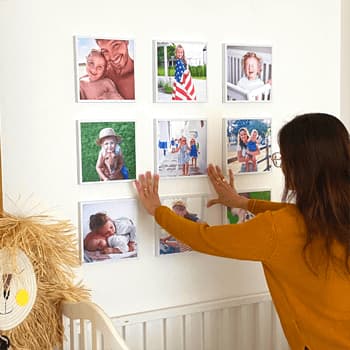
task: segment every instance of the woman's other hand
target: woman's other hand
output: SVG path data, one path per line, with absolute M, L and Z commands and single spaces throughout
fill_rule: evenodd
M 139 198 L 142 204 L 149 214 L 153 216 L 155 215 L 155 211 L 161 204 L 158 192 L 159 179 L 159 175 L 157 174 L 152 175 L 150 171 L 149 171 L 144 174 L 140 174 L 137 181 L 135 179 L 135 186 L 138 192 Z
M 207 207 L 217 204 L 221 204 L 231 208 L 238 208 L 247 209 L 248 205 L 248 199 L 238 194 L 234 186 L 234 178 L 233 173 L 231 169 L 229 169 L 229 182 L 226 181 L 222 172 L 221 168 L 210 163 L 207 170 L 208 176 L 219 198 L 213 199 L 208 201 Z

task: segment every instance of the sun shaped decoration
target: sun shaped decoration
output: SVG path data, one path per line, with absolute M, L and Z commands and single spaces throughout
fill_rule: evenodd
M 74 269 L 80 265 L 75 234 L 72 225 L 65 221 L 57 221 L 45 216 L 36 216 L 24 218 L 3 214 L 0 218 L 0 341 L 1 349 L 7 349 L 11 343 L 11 349 L 20 350 L 49 350 L 62 347 L 63 335 L 64 334 L 61 311 L 61 302 L 66 301 L 80 301 L 89 299 L 89 292 L 79 283 L 74 283 L 75 276 Z

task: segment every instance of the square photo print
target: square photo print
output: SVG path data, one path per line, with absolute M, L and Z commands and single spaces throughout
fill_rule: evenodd
M 239 101 L 253 102 L 260 101 L 270 101 L 272 94 L 272 47 L 268 46 L 254 46 L 224 45 L 224 55 L 225 59 L 224 66 L 224 71 L 225 83 L 223 88 L 224 102 Z
M 234 174 L 250 174 L 267 172 L 271 172 L 271 119 L 225 119 L 223 127 L 223 141 L 224 162 L 223 166 L 227 174 L 230 168 Z
M 191 42 L 171 41 L 154 41 L 154 88 L 155 102 L 207 102 L 207 44 L 202 42 Z
M 207 194 L 200 194 L 196 195 L 191 195 L 173 196 L 161 197 L 161 204 L 168 207 L 178 215 L 195 222 L 205 222 L 206 218 L 206 208 Z M 167 255 L 192 251 L 191 248 L 182 242 L 176 239 L 158 225 L 156 223 L 156 255 Z
M 117 199 L 112 200 L 85 202 L 80 202 L 80 233 L 81 257 L 83 262 L 90 263 L 104 261 L 117 261 L 121 259 L 137 257 L 138 253 L 137 242 L 137 228 L 136 223 L 138 206 L 136 199 Z
M 254 217 L 254 214 L 247 210 L 245 210 L 241 208 L 230 208 L 226 207 L 225 212 L 224 223 L 235 224 L 243 223 L 249 220 Z M 270 201 L 271 199 L 271 191 L 269 190 L 258 190 L 256 191 L 249 191 L 239 192 L 239 194 L 249 199 L 257 199 L 261 200 Z
M 111 121 L 101 122 L 90 122 L 78 121 L 79 141 L 79 156 L 80 160 L 79 183 L 84 183 L 131 180 L 136 178 L 135 130 L 135 122 L 126 121 L 122 122 Z
M 207 120 L 192 119 L 190 120 L 155 120 L 155 137 L 156 163 L 155 170 L 161 177 L 196 176 L 206 174 L 207 162 Z
M 77 102 L 114 102 L 131 101 L 135 100 L 134 58 L 134 40 L 116 38 L 86 37 L 75 36 L 75 55 Z

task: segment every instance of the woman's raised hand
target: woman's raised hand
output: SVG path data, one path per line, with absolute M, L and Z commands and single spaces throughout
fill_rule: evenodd
M 233 173 L 231 169 L 229 171 L 229 182 L 226 181 L 224 176 L 220 167 L 212 164 L 209 164 L 207 171 L 208 172 L 208 176 L 219 198 L 213 199 L 208 201 L 207 207 L 217 204 L 221 204 L 231 208 L 240 208 L 247 209 L 248 203 L 248 199 L 238 194 L 234 186 L 234 178 Z
M 159 175 L 157 174 L 152 175 L 150 171 L 149 171 L 144 174 L 140 174 L 137 181 L 135 179 L 135 186 L 138 192 L 139 198 L 144 207 L 150 215 L 155 216 L 155 211 L 161 204 L 158 192 L 159 179 Z

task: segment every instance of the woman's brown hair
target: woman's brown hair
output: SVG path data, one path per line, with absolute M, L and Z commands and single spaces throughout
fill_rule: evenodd
M 339 242 L 344 249 L 346 271 L 350 274 L 350 144 L 349 133 L 341 121 L 332 115 L 321 113 L 311 113 L 297 116 L 281 128 L 279 135 L 279 142 L 282 161 L 282 168 L 285 178 L 285 184 L 283 196 L 284 201 L 294 199 L 297 207 L 303 216 L 307 230 L 306 242 L 304 248 L 304 256 L 310 268 L 315 272 L 315 265 L 308 261 L 306 252 L 316 238 L 321 238 L 327 259 L 326 264 L 334 257 L 331 249 L 335 241 Z

